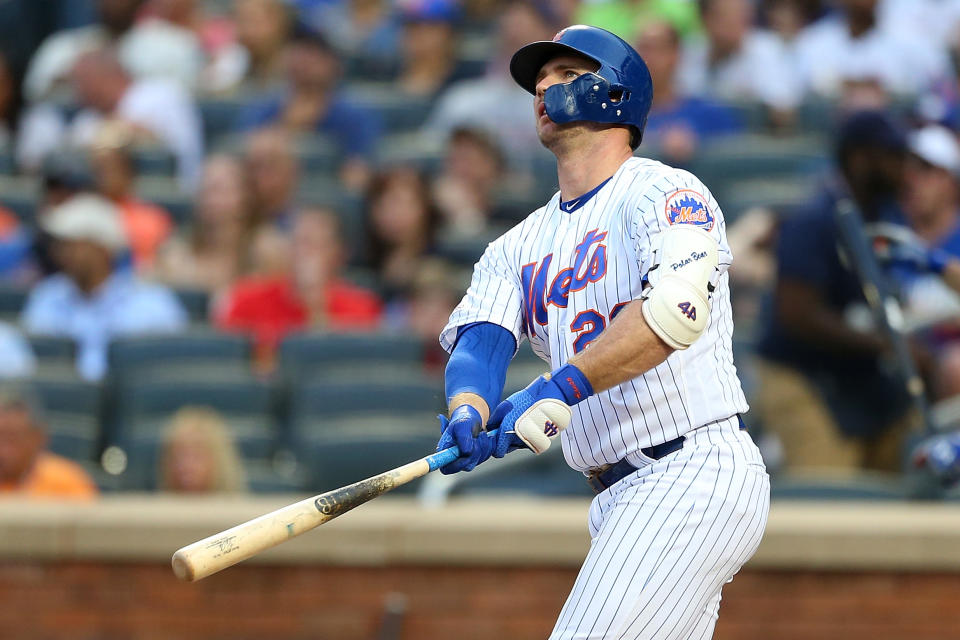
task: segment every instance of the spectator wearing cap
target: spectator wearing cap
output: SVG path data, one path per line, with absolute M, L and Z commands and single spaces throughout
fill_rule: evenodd
M 904 137 L 897 125 L 881 112 L 863 112 L 851 115 L 840 127 L 836 150 L 838 172 L 809 203 L 781 223 L 776 251 L 777 274 L 770 314 L 758 349 L 762 359 L 756 367 L 760 384 L 753 405 L 768 432 L 775 434 L 782 443 L 785 467 L 793 470 L 816 469 L 849 470 L 864 468 L 892 471 L 898 469 L 900 445 L 911 424 L 908 399 L 901 380 L 880 364 L 889 342 L 877 329 L 856 322 L 866 311 L 861 284 L 849 263 L 839 254 L 840 236 L 834 220 L 837 203 L 848 198 L 856 204 L 867 222 L 903 222 L 903 215 L 895 200 L 902 186 L 906 146 Z
M 293 220 L 290 271 L 279 275 L 247 277 L 238 281 L 221 297 L 214 310 L 213 321 L 219 328 L 253 334 L 257 344 L 257 363 L 264 369 L 272 368 L 275 349 L 284 336 L 294 331 L 307 329 L 358 330 L 374 329 L 379 325 L 382 309 L 381 302 L 374 293 L 350 283 L 341 276 L 347 253 L 341 234 L 339 221 L 332 211 L 316 207 L 305 207 L 298 210 Z
M 322 36 L 300 30 L 285 48 L 285 75 L 288 86 L 281 92 L 251 105 L 241 114 L 240 127 L 243 131 L 271 126 L 284 129 L 295 134 L 316 133 L 334 140 L 344 160 L 340 169 L 340 177 L 349 188 L 361 189 L 369 177 L 371 160 L 379 139 L 381 124 L 376 113 L 347 97 L 338 88 L 341 73 L 340 62 L 336 53 Z
M 686 42 L 677 75 L 682 94 L 707 97 L 732 103 L 755 102 L 764 104 L 776 124 L 788 121 L 802 98 L 802 87 L 786 49 L 777 37 L 753 26 L 755 10 L 750 0 L 698 0 L 705 36 Z
M 96 497 L 98 492 L 96 485 L 90 477 L 78 464 L 46 450 L 47 439 L 40 405 L 29 395 L 13 387 L 0 388 L 0 495 L 5 496 L 17 495 L 31 498 L 88 500 Z
M 464 127 L 483 129 L 495 138 L 514 169 L 523 169 L 532 158 L 551 158 L 539 142 L 534 128 L 530 126 L 531 112 L 530 95 L 513 80 L 509 72 L 509 61 L 514 52 L 532 40 L 549 40 L 558 28 L 557 19 L 546 3 L 511 0 L 502 8 L 496 23 L 495 46 L 485 75 L 480 78 L 459 81 L 449 87 L 439 98 L 424 126 L 425 134 L 445 141 L 454 129 Z
M 870 77 L 891 94 L 902 96 L 916 95 L 947 78 L 950 73 L 950 62 L 941 41 L 927 33 L 918 32 L 907 35 L 902 30 L 880 22 L 880 0 L 841 0 L 838 11 L 833 12 L 806 28 L 797 39 L 795 49 L 798 68 L 805 91 L 829 98 L 835 98 L 841 94 L 847 81 L 863 82 Z
M 682 165 L 689 161 L 703 142 L 742 131 L 743 125 L 736 112 L 726 105 L 708 98 L 680 95 L 676 82 L 676 74 L 681 52 L 680 35 L 670 23 L 663 21 L 653 21 L 647 23 L 640 31 L 636 47 L 648 66 L 653 84 L 653 101 L 644 135 L 644 143 L 659 151 L 659 155 L 670 163 Z
M 908 222 L 918 240 L 890 248 L 888 257 L 901 269 L 909 269 L 903 288 L 907 310 L 915 320 L 926 319 L 928 324 L 934 325 L 926 335 L 932 353 L 937 354 L 937 366 L 934 378 L 934 392 L 942 399 L 960 394 L 960 299 L 960 211 L 960 145 L 954 132 L 943 127 L 930 125 L 915 132 L 908 139 L 910 153 L 908 157 L 903 202 Z
M 163 287 L 143 282 L 128 270 L 115 268 L 117 259 L 127 246 L 126 235 L 119 213 L 112 203 L 97 195 L 81 194 L 56 207 L 47 214 L 42 224 L 45 230 L 54 240 L 53 254 L 63 272 L 44 278 L 31 289 L 20 323 L 29 333 L 70 337 L 77 343 L 78 351 L 76 366 L 79 374 L 87 380 L 100 380 L 107 371 L 107 350 L 110 340 L 119 336 L 180 331 L 186 327 L 187 315 L 174 295 Z
M 633 41 L 650 22 L 668 21 L 684 39 L 700 31 L 700 21 L 695 2 L 688 0 L 596 0 L 591 2 L 581 2 L 577 10 L 575 22 L 601 27 L 615 33 L 629 42 Z
M 453 83 L 466 77 L 458 66 L 456 43 L 456 26 L 460 13 L 458 4 L 453 0 L 402 0 L 397 4 L 403 26 L 401 41 L 401 69 L 395 85 L 406 95 L 433 99 Z

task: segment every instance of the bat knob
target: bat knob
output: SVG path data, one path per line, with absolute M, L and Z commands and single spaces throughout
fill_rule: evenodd
M 192 582 L 195 580 L 195 573 L 192 565 L 187 558 L 183 550 L 179 550 L 173 555 L 171 563 L 173 571 L 177 578 L 183 581 Z

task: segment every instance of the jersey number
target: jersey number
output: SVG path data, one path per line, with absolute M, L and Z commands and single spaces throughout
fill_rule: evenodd
M 683 302 L 677 305 L 678 307 L 689 320 L 696 321 L 696 308 L 689 302 Z
M 595 340 L 606 327 L 607 321 L 603 315 L 594 309 L 590 309 L 579 313 L 571 323 L 570 328 L 571 331 L 579 334 L 573 344 L 574 353 L 578 353 L 587 347 L 591 342 Z M 628 303 L 624 302 L 614 306 L 610 313 L 611 322 Z

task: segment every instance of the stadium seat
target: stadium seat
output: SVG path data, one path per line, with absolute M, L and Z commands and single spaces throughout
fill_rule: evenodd
M 75 362 L 76 344 L 73 339 L 65 337 L 37 335 L 28 335 L 27 338 L 36 357 L 40 375 L 49 374 L 62 375 L 68 377 L 75 375 Z
M 409 433 L 432 433 L 435 437 L 439 427 L 434 417 L 445 408 L 442 385 L 438 382 L 408 374 L 396 382 L 363 382 L 321 381 L 309 382 L 293 387 L 289 399 L 287 431 L 284 437 L 285 444 L 296 451 L 306 443 L 310 443 L 329 434 L 372 433 L 379 429 L 391 432 L 405 431 Z
M 288 379 L 302 381 L 316 376 L 341 378 L 355 374 L 361 376 L 376 375 L 377 369 L 399 369 L 418 374 L 422 368 L 424 345 L 419 339 L 410 336 L 389 334 L 345 333 L 302 333 L 289 336 L 281 343 L 279 353 L 281 369 Z
M 824 143 L 819 137 L 801 136 L 790 138 L 754 135 L 744 135 L 725 138 L 705 146 L 690 163 L 690 171 L 701 179 L 718 198 L 721 193 L 725 194 L 726 185 L 739 180 L 756 180 L 768 178 L 795 178 L 799 180 L 806 176 L 816 175 L 829 165 L 829 160 L 824 151 Z
M 147 175 L 171 177 L 175 175 L 177 163 L 175 155 L 167 148 L 158 144 L 151 144 L 147 145 L 138 145 L 132 149 L 132 159 L 136 175 Z
M 26 300 L 29 293 L 29 289 L 12 285 L 0 283 L 0 318 L 16 323 L 21 312 L 25 305 Z
M 389 430 L 340 432 L 319 435 L 311 440 L 303 460 L 310 476 L 310 490 L 318 492 L 327 491 L 359 481 L 433 453 L 438 437 L 437 432 L 424 431 L 411 433 L 396 429 L 393 424 Z M 394 489 L 394 493 L 414 493 L 420 481 L 415 481 Z
M 159 443 L 163 429 L 174 413 L 186 406 L 210 407 L 220 413 L 230 427 L 244 456 L 251 458 L 265 458 L 273 454 L 277 431 L 274 416 L 274 396 L 272 387 L 266 382 L 250 377 L 245 379 L 175 380 L 135 380 L 117 389 L 113 399 L 115 409 L 109 443 L 134 451 Z
M 100 426 L 102 390 L 97 384 L 79 380 L 69 375 L 51 375 L 32 378 L 29 383 L 29 387 L 36 395 L 43 408 L 43 413 L 49 438 L 49 447 L 51 451 L 73 459 L 92 461 L 99 452 L 101 432 Z
M 179 188 L 172 178 L 155 176 L 146 176 L 137 179 L 136 184 L 137 195 L 144 200 L 164 209 L 169 213 L 173 222 L 178 226 L 183 226 L 189 223 L 192 216 L 193 206 L 192 200 L 181 192 Z
M 381 116 L 385 133 L 391 133 L 410 132 L 415 130 L 423 124 L 429 114 L 430 108 L 430 98 L 406 95 L 393 84 L 388 82 L 369 82 L 367 83 L 354 83 L 345 87 L 345 92 L 353 99 L 373 109 Z
M 145 377 L 202 378 L 242 375 L 248 373 L 251 354 L 251 346 L 249 338 L 239 335 L 202 330 L 180 334 L 121 338 L 111 342 L 108 354 L 110 373 L 115 382 L 122 383 Z
M 192 323 L 199 324 L 203 324 L 207 323 L 209 317 L 210 299 L 210 295 L 206 290 L 178 288 L 174 292 L 182 305 L 186 310 Z
M 204 136 L 207 146 L 212 149 L 216 148 L 223 139 L 234 131 L 241 113 L 246 107 L 250 101 L 250 96 L 235 96 L 222 98 L 204 98 L 197 103 L 204 129 Z

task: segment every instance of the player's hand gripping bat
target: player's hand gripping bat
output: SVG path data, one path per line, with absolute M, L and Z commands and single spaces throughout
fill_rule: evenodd
M 439 468 L 458 458 L 460 454 L 457 447 L 453 446 L 370 478 L 291 504 L 179 549 L 172 557 L 173 571 L 180 580 L 196 581 L 238 563 L 280 543 L 306 532 L 370 500 Z

